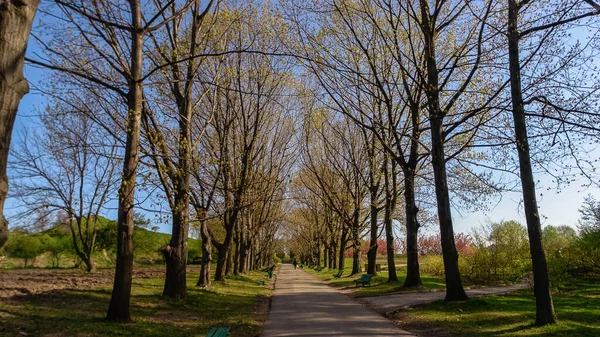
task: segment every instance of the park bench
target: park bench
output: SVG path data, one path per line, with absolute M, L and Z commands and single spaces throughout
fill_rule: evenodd
M 229 329 L 230 328 L 212 328 L 206 336 L 207 337 L 225 337 L 228 335 Z
M 319 265 L 314 268 L 317 272 L 319 272 L 321 271 L 325 268 L 324 267 Z
M 303 269 L 304 268 L 304 264 L 301 263 L 299 266 L 299 268 Z
M 333 275 L 334 278 L 341 278 L 342 274 L 343 274 L 343 270 L 339 270 L 338 273 L 334 274 Z
M 360 279 L 354 280 L 354 283 L 355 281 L 357 288 L 359 284 L 362 284 L 363 286 L 368 285 L 370 286 L 371 278 L 375 275 L 371 274 L 364 274 Z

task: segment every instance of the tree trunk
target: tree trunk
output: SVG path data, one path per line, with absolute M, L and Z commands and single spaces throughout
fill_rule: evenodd
M 360 245 L 356 244 L 356 241 L 353 245 L 353 261 L 352 266 L 353 266 L 351 274 L 354 275 L 362 272 L 361 263 L 361 256 Z
M 516 0 L 509 0 L 508 29 L 508 40 L 510 71 L 511 92 L 515 133 L 519 162 L 524 204 L 532 261 L 534 284 L 534 291 L 536 299 L 536 316 L 535 325 L 539 326 L 556 323 L 557 319 L 554 311 L 553 302 L 550 289 L 547 265 L 541 239 L 541 228 L 536 197 L 535 186 L 530 157 L 524 105 L 521 86 L 519 52 L 518 11 Z
M 235 233 L 234 240 L 235 253 L 233 257 L 233 273 L 234 275 L 238 275 L 241 273 L 240 268 L 240 252 L 242 243 L 242 239 L 241 237 L 242 233 L 242 229 L 238 227 Z M 242 221 L 242 227 L 243 225 L 243 219 Z
M 188 204 L 183 202 L 189 198 L 179 196 L 175 198 L 176 205 L 176 209 L 173 213 L 173 224 L 172 235 L 170 243 L 162 249 L 165 257 L 167 267 L 164 287 L 163 292 L 163 296 L 179 299 L 185 298 L 187 294 L 186 272 L 188 249 L 188 241 L 187 243 L 189 224 L 189 215 Z
M 234 247 L 235 246 L 231 245 L 229 250 L 227 254 L 227 259 L 226 264 L 225 275 L 228 276 L 232 276 L 233 274 L 233 263 L 234 251 Z
M 415 179 L 415 174 L 414 170 L 408 169 L 404 171 L 404 189 L 407 239 L 406 237 L 407 257 L 407 276 L 403 285 L 405 288 L 422 286 L 422 282 L 420 276 L 418 257 L 418 233 L 419 225 L 417 218 L 418 209 L 416 205 L 414 185 Z
M 384 214 L 384 222 L 386 234 L 386 246 L 388 269 L 388 282 L 394 282 L 398 280 L 395 263 L 394 238 L 393 233 L 392 211 L 392 207 L 391 200 L 390 196 L 386 196 L 386 202 Z
M 239 266 L 238 273 L 245 274 L 248 272 L 248 245 L 246 241 L 242 235 L 241 243 L 240 241 L 239 256 Z
M 8 238 L 8 223 L 4 216 L 3 209 L 8 191 L 8 178 L 6 174 L 7 163 L 13 128 L 17 113 L 19 104 L 23 96 L 29 92 L 29 85 L 23 74 L 25 53 L 31 28 L 40 0 L 29 0 L 24 2 L 16 1 L 3 1 L 0 5 L 0 248 L 4 245 Z
M 347 229 L 343 228 L 341 233 L 339 251 L 338 253 L 339 259 L 338 261 L 339 269 L 343 270 L 345 266 L 345 253 L 346 249 L 347 233 Z
M 337 242 L 333 238 L 332 241 L 330 247 L 331 245 L 331 250 L 330 257 L 332 265 L 332 268 L 337 269 L 338 267 L 337 258 Z
M 434 181 L 440 229 L 442 249 L 446 282 L 446 301 L 463 301 L 468 299 L 461 282 L 458 264 L 458 254 L 455 246 L 449 194 L 445 161 L 443 127 L 443 113 L 440 108 L 439 89 L 439 76 L 436 62 L 435 49 L 435 23 L 431 22 L 430 11 L 426 0 L 420 0 L 422 28 L 424 36 L 424 42 L 427 77 L 426 91 L 431 131 L 431 147 L 432 165 L 434 173 Z
M 331 267 L 329 256 L 329 245 L 328 245 L 325 240 L 323 243 L 324 244 L 323 251 L 323 263 L 324 267 L 331 269 L 332 265 Z
M 357 205 L 353 217 L 352 239 L 353 257 L 352 271 L 351 273 L 352 275 L 360 273 L 362 272 L 360 257 L 361 257 L 360 250 L 360 235 L 359 230 L 360 222 L 359 224 L 360 218 L 360 213 L 359 208 Z
M 82 262 L 85 264 L 87 273 L 88 272 L 94 272 L 96 269 L 95 262 L 91 254 L 89 256 L 85 256 L 85 258 L 82 258 Z
M 316 265 L 321 265 L 321 245 L 319 240 L 317 240 L 316 248 L 315 253 L 315 255 Z
M 200 273 L 199 278 L 197 285 L 198 286 L 206 287 L 210 286 L 210 264 L 212 261 L 212 246 L 211 242 L 210 235 L 206 221 L 201 220 L 200 229 L 200 233 L 202 241 L 202 257 Z
M 130 301 L 132 280 L 133 258 L 134 209 L 135 203 L 134 195 L 139 157 L 140 133 L 142 106 L 142 72 L 143 36 L 140 0 L 131 0 L 130 5 L 132 18 L 131 77 L 129 86 L 128 109 L 129 107 L 124 162 L 121 186 L 119 190 L 118 214 L 117 253 L 113 290 L 107 314 L 107 320 L 125 323 L 131 322 L 130 311 Z
M 378 213 L 379 211 L 376 204 L 377 193 L 377 189 L 375 186 L 371 186 L 370 197 L 371 197 L 370 214 L 370 242 L 369 249 L 367 255 L 367 274 L 376 274 L 376 267 L 375 269 L 377 255 L 378 243 L 377 245 L 378 233 Z M 373 182 L 370 184 L 373 185 Z

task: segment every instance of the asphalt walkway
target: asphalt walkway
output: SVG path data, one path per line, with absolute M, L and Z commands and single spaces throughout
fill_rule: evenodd
M 263 329 L 262 337 L 297 336 L 310 336 L 314 337 L 327 336 L 367 336 L 372 337 L 395 336 L 414 336 L 399 328 L 390 321 L 375 312 L 370 310 L 300 269 L 295 270 L 291 264 L 283 264 L 278 271 L 270 312 Z
M 410 292 L 393 293 L 367 297 L 362 297 L 356 300 L 363 303 L 369 308 L 387 316 L 399 310 L 415 306 L 429 303 L 444 299 L 446 293 L 444 289 L 440 291 Z M 465 289 L 467 295 L 471 298 L 493 295 L 500 295 L 509 293 L 516 290 L 526 288 L 527 284 L 516 284 L 511 286 L 495 287 L 489 287 L 469 289 Z

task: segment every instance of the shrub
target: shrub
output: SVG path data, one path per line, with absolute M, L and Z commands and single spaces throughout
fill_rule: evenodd
M 14 233 L 10 236 L 5 249 L 6 253 L 10 256 L 16 258 L 20 258 L 24 260 L 24 266 L 27 267 L 29 261 L 35 262 L 35 258 L 44 252 L 44 247 L 41 240 L 39 236 L 22 234 L 18 233 Z
M 515 221 L 509 221 L 505 222 L 493 223 L 473 232 L 474 243 L 472 255 L 466 257 L 466 264 L 464 267 L 463 275 L 470 278 L 474 282 L 486 284 L 494 284 L 510 282 L 515 282 L 527 274 L 531 269 L 531 262 L 526 228 Z
M 420 269 L 423 273 L 428 275 L 435 276 L 444 277 L 444 267 L 443 258 L 441 255 L 433 254 L 429 254 L 422 257 L 421 258 L 419 263 Z

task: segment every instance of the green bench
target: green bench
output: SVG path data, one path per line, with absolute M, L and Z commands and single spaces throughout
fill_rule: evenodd
M 339 270 L 338 273 L 334 274 L 333 275 L 334 278 L 341 278 L 342 274 L 343 274 L 343 270 Z
M 304 264 L 300 264 L 299 267 L 299 268 L 303 269 L 304 268 Z
M 324 268 L 324 267 L 319 265 L 315 267 L 314 270 L 316 270 L 318 272 L 322 271 Z
M 364 286 L 369 285 L 370 287 L 371 278 L 375 275 L 371 274 L 364 274 L 360 279 L 354 280 L 354 283 L 355 281 L 357 288 L 359 284 L 362 284 Z
M 206 336 L 207 337 L 226 337 L 228 334 L 230 328 L 212 328 Z

